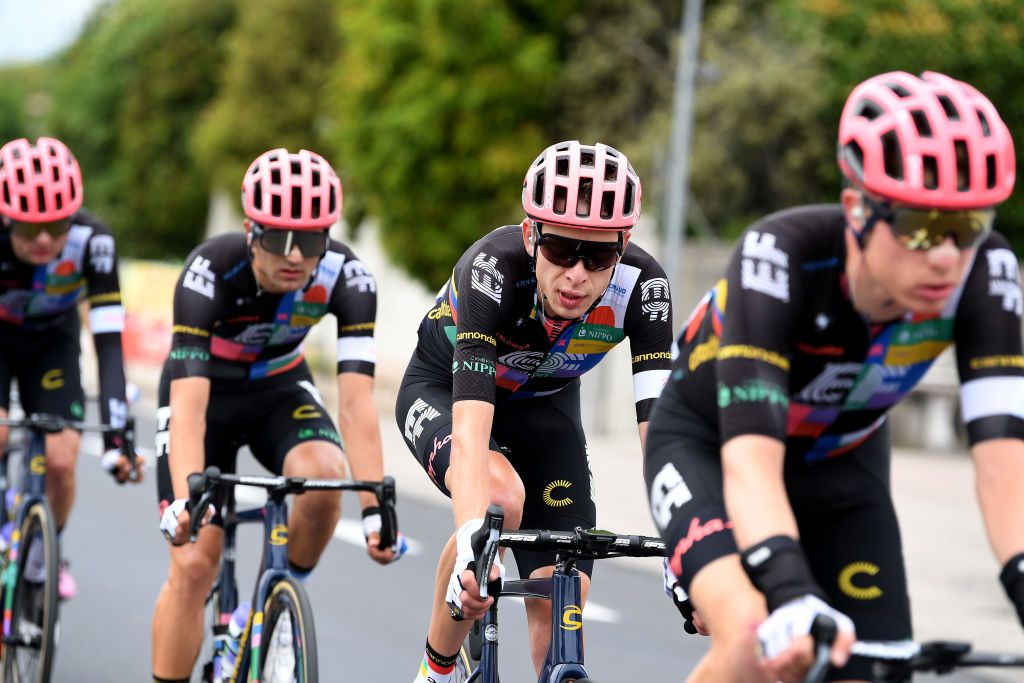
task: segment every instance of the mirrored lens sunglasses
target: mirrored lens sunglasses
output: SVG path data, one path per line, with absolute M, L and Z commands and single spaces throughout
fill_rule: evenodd
M 863 202 L 875 213 L 878 218 L 888 223 L 894 236 L 905 247 L 912 250 L 927 250 L 942 243 L 948 238 L 952 238 L 959 249 L 968 249 L 976 246 L 990 234 L 995 214 L 993 209 L 946 211 L 934 209 L 922 209 L 907 207 L 895 207 L 862 194 Z
M 551 234 L 541 234 L 538 243 L 539 249 L 544 258 L 553 264 L 565 268 L 572 268 L 576 262 L 582 260 L 585 269 L 592 272 L 599 272 L 613 267 L 622 253 L 622 245 L 617 242 L 599 242 L 573 239 Z
M 309 231 L 287 230 L 268 228 L 253 223 L 253 232 L 261 248 L 270 253 L 281 256 L 288 256 L 293 248 L 298 245 L 301 255 L 306 258 L 323 255 L 327 249 L 330 239 L 327 231 Z

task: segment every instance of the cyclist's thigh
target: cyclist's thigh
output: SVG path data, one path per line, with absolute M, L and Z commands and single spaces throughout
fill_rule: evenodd
M 20 401 L 26 413 L 39 412 L 57 415 L 69 420 L 81 420 L 84 415 L 84 393 L 81 385 L 79 327 L 76 319 L 41 332 L 33 331 L 22 332 L 4 344 L 12 350 L 13 372 L 18 381 Z
M 426 379 L 411 379 L 407 374 L 398 393 L 395 410 L 398 426 L 403 435 L 406 445 L 422 466 L 436 487 L 446 496 L 452 496 L 445 484 L 445 476 L 449 466 L 452 435 L 452 396 L 450 383 Z M 499 446 L 492 437 L 489 443 L 491 450 L 499 451 Z
M 500 404 L 495 410 L 494 437 L 506 450 L 506 455 L 523 482 L 526 494 L 521 527 L 560 530 L 571 530 L 577 527 L 592 528 L 596 525 L 596 513 L 592 478 L 585 436 L 580 417 L 578 387 L 569 387 L 558 394 Z M 537 568 L 554 565 L 554 554 L 520 550 L 514 552 L 520 576 L 529 577 Z M 584 561 L 576 566 L 588 575 L 593 573 L 593 561 Z
M 243 441 L 244 420 L 246 405 L 245 392 L 224 392 L 216 382 L 211 387 L 211 392 L 206 418 L 206 431 L 204 439 L 205 462 L 204 467 L 213 465 L 219 467 L 222 472 L 235 472 L 237 451 Z M 168 462 L 169 444 L 169 431 L 172 418 L 170 404 L 170 378 L 165 364 L 160 380 L 158 390 L 157 429 L 155 439 L 158 504 L 161 511 L 175 499 Z M 217 503 L 212 523 L 218 525 L 224 524 Z
M 716 560 L 738 552 L 724 504 L 722 470 L 719 444 L 694 438 L 694 417 L 675 413 L 670 420 L 664 410 L 659 417 L 655 408 L 657 419 L 652 419 L 648 430 L 644 468 L 652 516 L 666 544 L 673 573 L 679 578 L 681 586 L 689 593 L 692 580 L 699 571 Z
M 341 441 L 337 431 L 304 365 L 280 376 L 261 380 L 257 391 L 249 394 L 251 408 L 246 430 L 247 442 L 255 457 L 262 465 L 275 474 L 283 474 L 286 455 L 299 445 L 324 441 L 339 464 L 342 462 Z

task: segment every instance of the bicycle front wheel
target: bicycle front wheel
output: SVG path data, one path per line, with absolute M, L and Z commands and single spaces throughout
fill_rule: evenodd
M 465 683 L 469 680 L 474 668 L 473 664 L 468 653 L 466 643 L 460 649 L 456 659 L 455 668 L 452 673 L 451 683 Z
M 317 683 L 318 677 L 315 632 L 310 602 L 301 584 L 291 576 L 281 579 L 273 585 L 264 605 L 260 657 L 261 683 Z
M 50 678 L 56 642 L 55 634 L 58 605 L 58 577 L 59 565 L 57 536 L 52 512 L 44 501 L 31 504 L 20 528 L 16 574 L 11 581 L 5 581 L 5 589 L 10 592 L 11 625 L 9 637 L 5 638 L 2 657 L 4 680 L 13 683 L 47 683 Z

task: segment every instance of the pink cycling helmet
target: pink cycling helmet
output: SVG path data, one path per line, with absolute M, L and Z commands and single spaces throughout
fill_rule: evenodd
M 855 185 L 894 203 L 920 207 L 950 210 L 990 207 L 1002 202 L 1012 193 L 1015 177 L 1015 158 L 1012 137 L 992 103 L 972 86 L 935 72 L 925 72 L 919 77 L 899 71 L 878 75 L 863 82 L 852 91 L 841 114 L 838 143 L 838 159 L 841 170 Z
M 524 210 L 531 219 L 543 223 L 578 228 L 624 231 L 633 227 L 640 215 L 641 186 L 640 181 L 625 155 L 613 148 L 604 144 L 582 145 L 577 141 L 566 141 L 547 147 L 529 168 L 523 184 L 522 201 Z
M 337 221 L 341 211 L 342 191 L 340 181 L 331 166 L 319 154 L 305 150 L 290 154 L 284 147 L 265 152 L 254 160 L 245 174 L 242 185 L 242 199 L 243 211 L 248 218 L 260 225 L 273 228 L 296 230 L 325 230 Z
M 61 220 L 69 217 L 81 207 L 83 199 L 81 171 L 77 161 L 69 149 L 57 139 L 40 136 L 34 145 L 24 138 L 11 141 L 0 148 L 0 214 L 13 221 L 26 222 L 48 222 Z

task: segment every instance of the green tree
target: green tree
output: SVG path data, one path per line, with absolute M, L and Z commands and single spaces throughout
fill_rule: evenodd
M 465 247 L 498 225 L 518 220 L 522 179 L 530 162 L 551 141 L 548 122 L 557 114 L 551 90 L 560 68 L 558 33 L 564 24 L 563 9 L 538 0 L 514 0 L 498 3 L 487 0 L 362 0 L 343 3 L 341 16 L 342 54 L 331 83 L 333 122 L 329 135 L 338 150 L 346 188 L 346 205 L 353 194 L 362 197 L 369 212 L 379 221 L 384 246 L 402 267 L 431 288 L 440 285 Z
M 240 4 L 237 23 L 228 37 L 228 56 L 217 96 L 203 116 L 192 142 L 195 155 L 218 186 L 236 191 L 247 167 L 256 156 L 270 148 L 285 147 L 292 151 L 304 148 L 320 152 L 331 160 L 321 136 L 325 118 L 324 95 L 330 69 L 335 65 L 340 37 L 338 27 L 337 2 L 320 0 L 264 0 Z
M 192 158 L 188 141 L 202 108 L 213 98 L 217 74 L 223 62 L 222 36 L 235 19 L 235 0 L 179 0 L 170 4 L 156 0 L 123 0 L 102 6 L 88 22 L 79 40 L 61 57 L 54 87 L 51 121 L 54 131 L 74 150 L 83 166 L 86 204 L 110 223 L 125 254 L 150 257 L 181 257 L 202 237 L 208 205 L 208 179 Z

